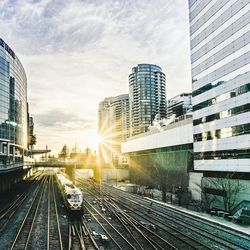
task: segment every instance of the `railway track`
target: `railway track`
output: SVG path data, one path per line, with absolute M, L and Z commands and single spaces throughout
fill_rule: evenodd
M 113 212 L 118 219 L 122 221 L 128 226 L 132 229 L 131 231 L 133 235 L 137 233 L 137 236 L 135 240 L 138 244 L 141 249 L 172 249 L 177 250 L 177 248 L 167 240 L 162 237 L 151 228 L 151 229 L 147 228 L 146 226 L 132 218 L 132 217 L 125 212 L 111 200 L 110 199 L 106 200 L 105 198 L 106 206 L 111 208 L 110 211 Z M 144 244 L 147 243 L 146 245 Z
M 42 178 L 41 175 L 37 175 L 32 178 L 31 178 L 33 182 L 28 190 L 20 195 L 19 195 L 17 199 L 16 199 L 10 204 L 6 207 L 1 210 L 0 213 L 0 233 L 3 231 L 8 224 L 9 222 L 18 211 L 18 210 L 28 198 L 29 197 L 33 194 L 34 190 L 36 190 L 38 186 L 38 184 L 41 178 Z
M 18 230 L 10 248 L 11 249 L 43 249 L 52 250 L 63 249 L 62 241 L 59 218 L 57 207 L 56 197 L 53 183 L 54 179 L 53 175 L 43 177 L 39 188 L 37 188 L 36 192 L 28 210 L 25 215 L 23 220 Z
M 48 221 L 47 246 L 47 250 L 52 249 L 58 250 L 58 249 L 62 250 L 63 249 L 61 232 L 60 227 L 59 217 L 58 214 L 57 205 L 54 187 L 54 176 L 50 176 L 49 179 L 49 183 L 48 202 Z
M 27 249 L 30 238 L 34 224 L 34 223 L 37 213 L 41 200 L 43 193 L 44 187 L 47 179 L 48 178 L 44 177 L 40 186 L 36 191 L 36 193 L 30 206 L 17 233 L 15 238 L 10 248 L 11 250 L 16 249 Z
M 120 209 L 119 216 L 122 216 L 122 211 L 127 210 L 126 216 L 140 227 L 147 231 L 148 225 L 155 225 L 159 230 L 156 235 L 160 235 L 164 238 L 165 237 L 178 249 L 248 249 L 249 245 L 250 245 L 249 238 L 243 236 L 241 237 L 236 233 L 232 232 L 231 234 L 227 229 L 222 229 L 223 234 L 219 235 L 220 228 L 216 225 L 211 224 L 206 221 L 188 216 L 184 213 L 169 209 L 161 205 L 154 203 L 152 208 L 152 201 L 139 196 L 130 194 L 123 191 L 117 190 L 108 186 L 104 188 L 104 192 L 100 193 L 99 187 L 95 189 L 97 193 L 93 193 L 90 188 L 86 189 L 86 182 L 84 182 L 84 189 L 93 195 L 98 196 L 96 195 L 102 196 L 102 201 L 104 201 L 107 208 L 110 206 L 114 209 Z M 213 228 L 213 230 L 207 230 L 204 226 Z M 228 240 L 229 235 L 235 238 Z M 148 234 L 148 237 L 153 238 L 152 234 Z M 147 236 L 147 232 L 143 233 Z M 226 238 L 224 234 L 228 234 Z M 142 224 L 147 224 L 146 226 Z
M 122 211 L 119 207 L 109 201 L 105 200 L 104 199 L 106 207 L 112 215 L 112 225 L 117 228 L 118 232 L 119 230 L 127 240 L 133 244 L 128 246 L 121 246 L 121 249 L 164 249 L 162 250 L 169 249 L 177 249 L 168 241 L 162 237 L 161 237 L 156 233 L 146 227 L 142 225 Z M 85 198 L 85 204 L 90 207 L 94 210 L 91 214 L 93 218 L 103 225 L 110 224 L 109 221 L 107 224 L 107 219 L 104 218 L 104 221 L 102 221 L 96 217 L 98 216 L 103 218 L 105 216 L 100 213 L 97 209 L 88 202 L 87 202 Z M 104 228 L 105 231 L 109 236 L 114 238 L 115 233 L 109 228 Z M 98 197 L 92 193 L 91 194 L 90 199 L 94 199 L 91 197 Z M 118 239 L 113 239 L 117 242 L 123 242 Z M 114 224 L 114 217 L 117 220 Z M 117 225 L 120 223 L 122 226 Z M 85 197 L 88 195 L 85 193 Z
M 178 225 L 177 230 L 183 230 L 188 227 L 189 233 L 191 230 L 193 237 L 199 237 L 200 240 L 203 237 L 204 244 L 210 245 L 212 249 L 216 248 L 227 249 L 249 249 L 250 242 L 249 237 L 237 233 L 232 230 L 231 232 L 228 230 L 203 220 L 179 211 L 178 210 L 154 203 L 154 215 L 150 217 L 158 218 L 156 220 L 165 224 L 168 224 L 172 226 Z M 144 215 L 150 208 L 152 211 L 152 200 L 144 199 L 140 197 L 129 194 L 122 191 L 116 190 L 115 191 L 108 187 L 108 192 L 116 196 L 117 200 L 124 206 L 128 208 L 133 207 L 136 211 L 140 210 L 144 211 Z M 128 203 L 131 206 L 127 206 Z
M 92 236 L 83 219 L 84 218 L 78 218 L 78 220 L 72 219 L 69 222 L 69 228 L 68 232 L 69 232 L 68 250 L 74 249 L 89 250 L 98 250 L 100 249 Z
M 121 249 L 119 250 L 126 249 L 136 249 L 118 229 L 113 225 L 109 222 L 107 218 L 100 213 L 97 209 L 88 202 L 85 199 L 85 211 L 95 220 L 106 235 L 108 235 L 109 240 L 109 244 L 112 250 L 113 249 Z

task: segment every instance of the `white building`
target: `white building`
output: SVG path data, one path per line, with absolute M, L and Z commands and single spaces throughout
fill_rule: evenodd
M 250 5 L 249 1 L 240 1 L 236 0 L 224 1 L 216 0 L 212 1 L 200 0 L 189 0 L 189 8 L 192 74 L 192 87 L 194 150 L 194 170 L 203 173 L 203 183 L 207 183 L 218 177 L 223 181 L 229 178 L 233 178 L 237 184 L 240 180 L 248 186 L 250 178 L 250 61 L 250 34 L 249 30 L 250 26 Z M 242 192 L 242 199 L 250 199 L 250 194 L 246 191 Z M 216 186 L 208 188 L 212 193 L 216 193 Z M 217 190 L 220 197 L 221 190 Z M 226 191 L 223 195 L 229 195 Z

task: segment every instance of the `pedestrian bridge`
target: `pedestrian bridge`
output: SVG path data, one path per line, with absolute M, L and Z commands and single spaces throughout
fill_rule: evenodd
M 33 163 L 33 166 L 36 167 L 53 168 L 68 168 L 91 169 L 96 168 L 96 165 L 90 165 L 86 164 L 83 162 L 70 162 L 58 161 L 54 162 L 44 161 L 37 161 Z
M 66 173 L 73 182 L 75 179 L 75 170 L 78 169 L 92 169 L 94 172 L 94 177 L 97 181 L 98 179 L 99 173 L 98 171 L 97 164 L 91 163 L 93 164 L 87 164 L 86 162 L 68 161 L 69 162 L 63 161 L 57 161 L 53 162 L 47 161 L 36 161 L 32 163 L 33 168 L 64 168 Z

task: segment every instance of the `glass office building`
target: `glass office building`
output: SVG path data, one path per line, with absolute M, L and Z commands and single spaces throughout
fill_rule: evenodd
M 114 166 L 123 165 L 123 161 L 125 157 L 121 155 L 121 142 L 125 141 L 129 136 L 129 94 L 124 94 L 118 96 L 105 98 L 99 105 L 98 114 L 98 129 L 99 135 L 101 139 L 99 145 L 99 151 L 100 161 L 103 167 L 105 165 L 109 166 Z
M 12 49 L 0 38 L 0 165 L 3 166 L 17 162 L 21 162 L 24 152 L 27 148 L 27 82 L 24 68 Z
M 198 171 L 239 172 L 245 173 L 249 172 L 250 166 L 250 64 L 250 47 L 249 43 L 250 39 L 250 4 L 248 0 L 189 0 L 190 37 L 191 37 L 192 91 L 194 138 L 194 169 Z
M 149 126 L 151 125 L 156 115 L 160 118 L 166 118 L 166 79 L 165 75 L 160 67 L 156 65 L 148 64 L 139 64 L 135 67 L 133 67 L 132 72 L 129 76 L 129 88 L 130 110 L 130 122 L 131 126 L 130 137 L 148 131 Z

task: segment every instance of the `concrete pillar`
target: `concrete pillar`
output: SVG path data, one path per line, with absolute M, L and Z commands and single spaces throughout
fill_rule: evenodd
M 74 183 L 75 181 L 75 166 L 67 166 L 65 169 L 65 173 L 68 175 L 70 180 Z
M 72 168 L 72 181 L 75 186 L 75 178 L 76 180 L 75 174 L 76 168 L 76 164 L 74 164 L 74 166 Z

